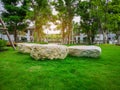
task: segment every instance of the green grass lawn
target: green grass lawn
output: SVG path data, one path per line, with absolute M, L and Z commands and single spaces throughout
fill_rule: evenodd
M 0 90 L 120 90 L 120 46 L 104 45 L 101 46 L 102 50 L 102 54 L 100 58 L 96 59 L 88 58 L 84 58 L 72 57 L 68 56 L 65 60 L 57 60 L 49 61 L 51 60 L 40 61 L 36 61 L 32 59 L 29 55 L 25 54 L 21 54 L 11 48 L 10 47 L 8 51 L 0 52 Z

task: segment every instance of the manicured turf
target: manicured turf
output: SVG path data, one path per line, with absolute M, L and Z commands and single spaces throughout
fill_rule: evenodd
M 15 51 L 10 48 L 8 51 L 0 52 L 0 90 L 120 90 L 120 46 L 104 45 L 101 46 L 102 50 L 102 54 L 101 57 L 97 59 L 87 58 L 82 58 L 72 57 L 68 56 L 65 60 L 60 60 L 48 61 L 50 60 L 42 61 L 36 61 L 32 59 L 29 55 L 21 54 L 16 51 Z

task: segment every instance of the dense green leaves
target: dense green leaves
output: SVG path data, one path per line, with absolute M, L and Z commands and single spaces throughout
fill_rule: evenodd
M 62 43 L 66 43 L 66 42 L 70 44 L 72 40 L 72 36 L 73 26 L 73 22 L 72 22 L 74 15 L 75 17 L 76 5 L 78 4 L 78 0 L 57 0 L 59 1 L 54 1 L 53 4 L 54 5 L 56 10 L 59 12 L 58 15 L 59 19 L 61 22 L 61 27 L 62 39 Z
M 27 18 L 30 19 L 30 20 L 35 22 L 34 38 L 34 39 L 37 43 L 38 42 L 42 41 L 44 37 L 45 33 L 44 35 L 43 29 L 43 25 L 45 25 L 49 22 L 47 21 L 50 21 L 52 16 L 51 9 L 50 5 L 49 4 L 48 0 L 31 0 L 32 7 L 31 5 L 31 8 L 34 9 L 29 12 L 27 12 Z
M 4 48 L 7 44 L 7 41 L 3 40 L 0 39 L 0 51 L 4 49 Z
M 95 33 L 102 33 L 104 37 L 104 42 L 108 41 L 107 40 L 106 35 L 107 37 L 107 33 L 115 31 L 113 32 L 115 32 L 119 30 L 119 26 L 120 10 L 120 4 L 119 0 L 114 0 L 106 2 L 106 0 L 92 0 L 88 1 L 83 1 L 79 2 L 79 4 L 77 10 L 77 15 L 81 16 L 81 24 L 80 26 L 83 31 L 87 34 L 88 42 L 90 42 L 90 39 L 91 38 L 95 38 L 93 37 L 97 34 Z M 92 41 L 91 41 L 92 44 L 94 42 Z
M 44 37 L 43 26 L 49 24 L 47 23 L 51 21 L 54 22 L 58 19 L 61 23 L 58 24 L 58 28 L 61 29 L 62 39 L 63 42 L 71 43 L 71 42 L 73 38 L 72 32 L 73 34 L 73 26 L 75 25 L 73 22 L 74 15 L 75 16 L 80 16 L 81 18 L 80 24 L 77 25 L 78 28 L 82 30 L 87 36 L 89 44 L 91 44 L 94 42 L 94 38 L 97 33 L 102 33 L 104 37 L 104 42 L 108 41 L 107 40 L 106 35 L 110 32 L 115 32 L 115 33 L 120 30 L 120 1 L 118 0 L 52 0 L 54 1 L 46 0 L 2 0 L 3 3 L 6 10 L 6 12 L 2 13 L 3 18 L 10 27 L 9 29 L 11 29 L 11 27 L 15 29 L 23 29 L 19 27 L 22 26 L 26 26 L 23 21 L 24 19 L 28 19 L 34 22 L 35 22 L 35 31 L 34 29 L 35 35 L 34 34 L 36 42 L 37 41 L 41 41 Z M 58 12 L 59 13 L 55 16 L 52 15 L 52 8 L 56 9 Z M 19 4 L 20 2 L 21 4 L 21 5 Z
M 20 30 L 26 27 L 27 26 L 25 22 L 23 20 L 25 19 L 28 9 L 28 5 L 27 7 L 28 0 L 0 0 L 3 2 L 5 11 L 2 13 L 3 20 L 4 20 L 7 25 L 7 26 L 9 30 L 10 31 L 14 31 L 14 36 L 16 42 L 17 36 L 17 30 Z

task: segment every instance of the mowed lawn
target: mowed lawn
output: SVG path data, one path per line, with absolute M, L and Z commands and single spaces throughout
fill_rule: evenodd
M 101 45 L 102 50 L 102 54 L 100 58 L 96 59 L 88 58 L 84 58 L 72 57 L 68 56 L 65 60 L 55 60 L 49 61 L 51 60 L 40 61 L 36 61 L 33 59 L 27 54 L 21 54 L 11 48 L 10 47 L 8 51 L 0 52 L 0 90 L 120 90 L 120 46 L 110 45 Z

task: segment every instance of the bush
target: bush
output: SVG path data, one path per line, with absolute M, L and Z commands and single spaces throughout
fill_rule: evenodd
M 48 42 L 41 42 L 38 44 L 48 44 Z
M 33 43 L 40 44 L 48 44 L 48 42 L 35 42 Z
M 3 40 L 0 40 L 0 50 L 3 50 L 6 45 L 7 45 L 7 41 Z

